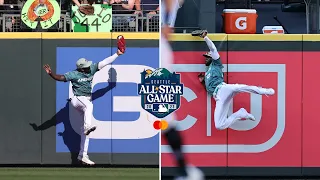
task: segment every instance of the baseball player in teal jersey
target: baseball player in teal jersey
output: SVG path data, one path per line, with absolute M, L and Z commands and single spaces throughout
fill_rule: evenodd
M 255 120 L 254 116 L 246 111 L 244 108 L 240 108 L 238 111 L 227 117 L 228 111 L 232 101 L 233 97 L 237 94 L 242 92 L 251 93 L 262 95 L 272 95 L 276 92 L 271 88 L 264 88 L 255 86 L 251 86 L 243 84 L 226 84 L 224 81 L 222 69 L 224 69 L 220 59 L 220 56 L 214 44 L 207 36 L 207 31 L 203 30 L 199 30 L 194 32 L 193 31 L 193 35 L 197 34 L 204 39 L 208 46 L 211 51 L 203 55 L 207 58 L 206 59 L 205 65 L 208 66 L 208 70 L 204 73 L 200 73 L 198 76 L 200 81 L 205 87 L 208 93 L 213 95 L 213 97 L 216 101 L 216 105 L 214 115 L 215 126 L 218 130 L 222 130 L 230 127 L 234 123 L 239 120 L 244 119 L 251 120 Z
M 49 65 L 45 65 L 44 68 L 48 75 L 52 78 L 57 81 L 68 82 L 69 80 L 72 84 L 72 86 L 74 97 L 72 97 L 70 102 L 72 106 L 78 110 L 82 114 L 84 118 L 84 123 L 81 132 L 84 134 L 81 134 L 81 142 L 80 151 L 78 156 L 78 160 L 85 164 L 94 165 L 95 163 L 89 159 L 87 152 L 89 143 L 89 137 L 88 135 L 96 129 L 96 126 L 91 126 L 91 119 L 93 111 L 93 106 L 91 97 L 92 89 L 92 81 L 95 73 L 100 70 L 107 65 L 112 63 L 118 56 L 123 54 L 123 52 L 119 50 L 115 54 L 97 63 L 94 63 L 84 58 L 80 58 L 76 63 L 77 69 L 66 73 L 63 75 L 53 73 Z

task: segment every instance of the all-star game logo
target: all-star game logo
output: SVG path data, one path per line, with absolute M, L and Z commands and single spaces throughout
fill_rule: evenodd
M 141 72 L 141 84 L 138 84 L 138 94 L 141 95 L 141 104 L 143 109 L 144 109 L 153 115 L 158 118 L 163 118 L 176 110 L 180 107 L 180 99 L 183 94 L 183 84 L 180 83 L 180 74 L 174 73 L 176 72 L 171 73 L 166 68 L 160 68 L 153 71 L 149 69 Z

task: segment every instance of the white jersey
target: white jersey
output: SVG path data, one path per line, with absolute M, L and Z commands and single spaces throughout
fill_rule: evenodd
M 182 1 L 180 0 L 172 0 L 174 1 L 173 3 L 172 12 L 169 12 L 169 25 L 170 27 L 174 27 L 176 19 L 177 13 L 177 12 L 180 7 L 179 1 Z M 162 21 L 161 25 L 163 25 L 166 13 L 167 13 L 166 7 L 165 6 L 166 0 L 162 0 L 161 5 L 161 17 Z

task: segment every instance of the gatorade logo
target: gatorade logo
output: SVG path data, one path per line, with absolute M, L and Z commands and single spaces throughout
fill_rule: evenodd
M 236 19 L 235 24 L 236 28 L 240 30 L 245 30 L 247 27 L 247 17 L 240 17 Z

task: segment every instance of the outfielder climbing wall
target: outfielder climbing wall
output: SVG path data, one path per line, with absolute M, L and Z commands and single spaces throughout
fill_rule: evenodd
M 272 97 L 246 94 L 240 94 L 235 97 L 230 109 L 230 113 L 237 111 L 242 106 L 256 116 L 257 122 L 247 121 L 237 122 L 229 130 L 219 131 L 215 129 L 213 119 L 215 103 L 213 99 L 208 96 L 206 92 L 198 81 L 197 74 L 205 71 L 203 54 L 208 50 L 205 42 L 200 38 L 187 35 L 175 35 L 172 40 L 175 56 L 175 69 L 182 74 L 181 78 L 188 93 L 184 94 L 181 107 L 177 112 L 181 132 L 185 138 L 185 144 L 184 149 L 187 153 L 187 158 L 192 164 L 202 167 L 207 175 L 307 175 L 319 173 L 317 168 L 313 169 L 307 167 L 320 167 L 320 160 L 317 154 L 320 150 L 320 144 L 316 143 L 319 135 L 317 116 L 317 106 L 320 96 L 317 92 L 318 86 L 315 78 L 320 75 L 318 69 L 320 62 L 317 58 L 319 54 L 318 42 L 320 36 L 314 35 L 218 35 L 209 35 L 216 45 L 219 51 L 224 65 L 225 79 L 226 83 L 241 83 L 274 88 L 277 93 Z M 162 167 L 170 167 L 174 165 L 166 142 L 162 141 Z M 163 168 L 162 173 L 167 175 L 172 173 L 171 168 Z

